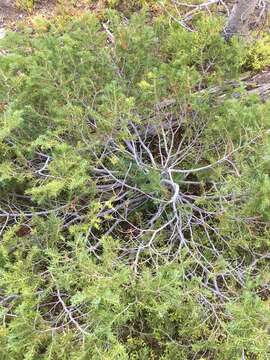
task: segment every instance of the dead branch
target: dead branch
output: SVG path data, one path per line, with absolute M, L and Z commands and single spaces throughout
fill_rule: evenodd
M 237 0 L 234 6 L 230 15 L 226 26 L 224 30 L 224 37 L 226 41 L 229 41 L 233 35 L 238 34 L 244 37 L 247 33 L 249 25 L 251 15 L 253 14 L 258 3 L 258 0 Z

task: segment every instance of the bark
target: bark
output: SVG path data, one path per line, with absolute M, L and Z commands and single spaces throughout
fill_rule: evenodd
M 224 37 L 226 41 L 229 41 L 233 35 L 237 34 L 242 35 L 246 35 L 247 33 L 250 19 L 255 10 L 257 3 L 258 5 L 258 0 L 236 0 L 235 4 L 229 17 L 228 22 L 224 30 Z

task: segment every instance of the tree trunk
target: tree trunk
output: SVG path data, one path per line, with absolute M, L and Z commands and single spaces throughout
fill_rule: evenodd
M 248 30 L 248 27 L 251 15 L 254 13 L 258 0 L 237 0 L 233 8 L 227 24 L 224 30 L 224 37 L 226 41 L 229 41 L 233 35 L 238 34 L 242 35 L 246 35 Z

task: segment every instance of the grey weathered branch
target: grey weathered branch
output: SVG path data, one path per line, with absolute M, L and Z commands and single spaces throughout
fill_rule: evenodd
M 231 39 L 232 36 L 236 34 L 243 35 L 247 35 L 248 28 L 252 14 L 253 14 L 258 3 L 258 0 L 237 0 L 234 6 L 230 15 L 226 26 L 224 30 L 224 37 L 227 41 Z
M 238 81 L 234 80 L 224 82 L 224 84 L 201 90 L 198 93 L 202 94 L 207 92 L 213 96 L 217 99 L 223 99 L 226 94 L 229 88 L 236 89 L 236 91 L 231 95 L 235 98 L 238 98 L 239 94 L 237 90 L 242 85 L 245 89 L 245 94 L 248 95 L 256 94 L 260 97 L 262 101 L 267 101 L 270 97 L 270 71 L 264 71 L 251 77 L 249 75 L 241 78 Z M 166 99 L 156 105 L 156 110 L 161 111 L 172 106 L 176 105 L 176 99 L 172 98 L 170 99 Z

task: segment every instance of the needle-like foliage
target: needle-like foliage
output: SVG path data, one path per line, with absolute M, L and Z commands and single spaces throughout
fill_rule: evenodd
M 222 21 L 204 12 L 193 20 L 193 32 L 173 21 L 168 14 L 153 19 L 143 12 L 126 19 L 116 12 L 108 12 L 100 22 L 93 14 L 69 20 L 61 17 L 50 21 L 37 19 L 32 27 L 8 34 L 0 42 L 0 305 L 1 320 L 0 335 L 0 359 L 224 359 L 267 359 L 269 352 L 269 215 L 269 104 L 256 95 L 251 95 L 240 85 L 236 88 L 235 82 L 250 62 L 250 45 L 244 45 L 236 39 L 227 44 L 221 36 Z

